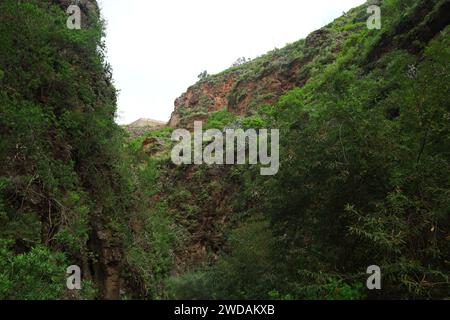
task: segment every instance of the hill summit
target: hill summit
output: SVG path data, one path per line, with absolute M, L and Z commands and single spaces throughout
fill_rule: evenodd
M 141 136 L 147 132 L 150 131 L 163 128 L 168 123 L 160 121 L 146 118 L 141 118 L 123 127 L 125 128 L 125 129 L 129 134 L 132 139 Z

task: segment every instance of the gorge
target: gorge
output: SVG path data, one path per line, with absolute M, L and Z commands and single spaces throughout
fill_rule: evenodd
M 213 75 L 205 75 L 177 99 L 168 124 L 143 119 L 127 126 L 116 125 L 117 91 L 114 86 L 113 71 L 105 59 L 104 23 L 95 0 L 80 0 L 81 30 L 67 28 L 69 0 L 2 0 L 0 10 L 0 299 L 24 300 L 89 299 L 259 299 L 263 300 L 448 299 L 450 292 L 450 180 L 450 106 L 448 100 L 450 80 L 450 2 L 445 0 L 379 0 L 382 28 L 367 29 L 368 3 L 355 8 L 303 39 Z M 172 162 L 173 134 L 182 128 L 188 142 L 201 155 L 204 148 L 190 139 L 198 121 L 203 124 L 197 131 L 221 134 L 228 129 L 242 129 L 255 134 L 271 128 L 272 147 L 279 145 L 279 158 L 273 150 L 260 157 L 276 171 L 276 175 L 261 175 L 260 167 L 241 160 L 241 165 L 220 165 L 220 161 L 194 164 Z M 82 270 L 82 290 L 67 290 L 64 271 L 73 264 Z M 383 279 L 383 290 L 366 289 L 367 267 L 379 265 Z

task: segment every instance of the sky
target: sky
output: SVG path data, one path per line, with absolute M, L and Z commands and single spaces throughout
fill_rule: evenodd
M 174 108 L 174 100 L 198 80 L 197 76 L 206 69 L 210 74 L 221 72 L 229 67 L 240 57 L 254 58 L 276 48 L 282 48 L 287 44 L 299 40 L 342 15 L 343 12 L 367 2 L 364 0 L 161 0 L 99 0 L 103 18 L 107 21 L 107 60 L 112 66 L 115 85 L 119 91 L 117 123 L 128 124 L 140 118 L 168 121 Z

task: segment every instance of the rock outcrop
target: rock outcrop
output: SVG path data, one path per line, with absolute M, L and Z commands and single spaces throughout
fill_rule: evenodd
M 208 113 L 225 109 L 237 115 L 244 116 L 251 115 L 261 106 L 274 103 L 285 93 L 295 87 L 302 87 L 312 76 L 321 72 L 330 64 L 334 62 L 345 40 L 352 35 L 356 28 L 366 28 L 367 14 L 367 5 L 381 3 L 373 0 L 361 6 L 353 9 L 323 28 L 310 34 L 307 38 L 288 45 L 282 49 L 277 49 L 242 65 L 231 68 L 217 75 L 207 76 L 192 86 L 174 102 L 175 108 L 168 125 L 173 128 L 178 127 L 191 128 L 195 120 L 205 121 L 208 117 Z M 390 51 L 392 47 L 399 46 L 415 54 L 421 51 L 420 41 L 413 41 L 417 39 L 426 43 L 445 27 L 450 19 L 450 5 L 448 1 L 443 2 L 433 10 L 435 3 L 431 1 L 424 1 L 416 10 L 417 12 L 400 23 L 395 30 L 394 34 L 383 33 L 377 46 L 367 57 L 367 64 L 378 59 L 382 55 Z M 428 14 L 429 18 L 425 19 Z
M 275 103 L 282 94 L 295 87 L 303 86 L 307 81 L 313 72 L 317 72 L 316 68 L 323 68 L 328 64 L 333 62 L 343 42 L 351 32 L 337 29 L 336 25 L 345 24 L 347 19 L 362 19 L 357 15 L 361 10 L 354 9 L 352 15 L 340 18 L 333 23 L 309 35 L 306 39 L 293 43 L 282 49 L 277 49 L 242 65 L 231 68 L 217 75 L 209 76 L 201 80 L 190 88 L 175 101 L 175 109 L 169 122 L 169 127 L 176 127 L 191 128 L 194 120 L 205 120 L 208 113 L 225 109 L 239 116 L 252 115 L 260 106 Z

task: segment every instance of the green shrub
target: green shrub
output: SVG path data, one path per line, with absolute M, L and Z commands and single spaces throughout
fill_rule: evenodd
M 244 129 L 260 129 L 267 128 L 267 123 L 262 117 L 258 116 L 254 116 L 250 117 L 247 117 L 242 119 L 242 125 Z
M 47 248 L 40 246 L 33 248 L 30 252 L 17 255 L 14 255 L 9 249 L 9 243 L 2 240 L 0 243 L 0 299 L 23 300 L 54 300 L 62 298 L 66 288 L 65 283 L 65 272 L 68 265 L 63 254 L 50 252 Z
M 169 297 L 177 299 L 267 299 L 273 287 L 274 273 L 273 265 L 276 261 L 272 260 L 273 238 L 267 221 L 254 220 L 243 224 L 232 232 L 229 241 L 231 253 L 220 258 L 215 266 L 193 273 L 189 273 L 168 279 L 168 285 Z
M 236 117 L 230 112 L 224 109 L 225 110 L 218 111 L 210 114 L 209 117 L 208 121 L 205 126 L 204 124 L 203 130 L 213 129 L 217 129 L 221 130 L 234 121 Z

